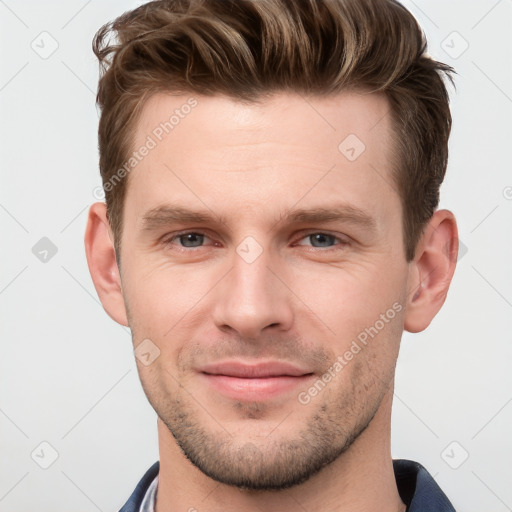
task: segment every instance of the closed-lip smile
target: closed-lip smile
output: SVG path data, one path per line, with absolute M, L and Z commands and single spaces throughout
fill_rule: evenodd
M 304 370 L 290 363 L 285 362 L 273 361 L 261 362 L 250 364 L 237 361 L 227 361 L 204 366 L 200 370 L 201 372 L 213 375 L 223 375 L 242 378 L 260 378 L 282 376 L 288 376 L 299 377 L 313 372 Z
M 221 393 L 229 398 L 233 398 L 238 400 L 257 401 L 267 400 L 277 395 L 291 390 L 313 376 L 313 372 L 288 362 L 278 361 L 259 361 L 255 363 L 234 360 L 230 360 L 204 365 L 198 371 L 207 381 L 210 388 Z

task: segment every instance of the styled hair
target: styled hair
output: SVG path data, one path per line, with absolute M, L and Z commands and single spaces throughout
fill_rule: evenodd
M 428 57 L 426 38 L 412 14 L 396 0 L 156 0 L 127 12 L 100 28 L 93 38 L 93 50 L 100 63 L 100 76 L 96 100 L 101 112 L 98 133 L 99 163 L 107 207 L 107 215 L 114 237 L 114 244 L 119 262 L 127 172 L 118 173 L 133 152 L 137 124 L 146 101 L 156 92 L 210 95 L 222 94 L 241 101 L 257 102 L 274 93 L 287 92 L 323 96 L 350 90 L 383 93 L 388 99 L 392 126 L 393 182 L 400 196 L 403 213 L 403 236 L 407 262 L 413 259 L 420 236 L 439 203 L 439 189 L 446 171 L 451 120 L 445 76 L 452 82 L 453 68 Z

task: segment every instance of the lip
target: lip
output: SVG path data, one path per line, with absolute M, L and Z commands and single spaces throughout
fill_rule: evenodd
M 299 385 L 303 385 L 313 377 L 313 373 L 307 370 L 286 362 L 270 361 L 251 364 L 238 361 L 227 361 L 204 366 L 199 371 L 201 377 L 205 379 L 207 386 L 229 398 L 245 401 L 264 401 L 293 390 Z
M 216 375 L 221 375 L 242 378 L 261 378 L 285 376 L 298 377 L 311 373 L 310 371 L 303 369 L 290 363 L 277 361 L 269 361 L 254 363 L 252 364 L 239 361 L 226 361 L 203 366 L 199 371 L 209 374 Z

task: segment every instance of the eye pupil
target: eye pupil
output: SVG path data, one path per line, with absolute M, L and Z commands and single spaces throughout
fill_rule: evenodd
M 335 236 L 319 233 L 311 235 L 310 236 L 310 240 L 313 246 L 318 247 L 326 247 L 331 245 L 335 242 L 334 241 Z
M 204 237 L 205 236 L 197 233 L 188 233 L 180 236 L 180 241 L 183 246 L 188 247 L 197 247 L 203 244 Z

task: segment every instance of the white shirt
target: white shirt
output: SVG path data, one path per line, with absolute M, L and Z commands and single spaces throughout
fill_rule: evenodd
M 154 479 L 149 486 L 143 499 L 140 508 L 140 512 L 154 512 L 155 508 L 157 488 L 158 486 L 158 474 Z

